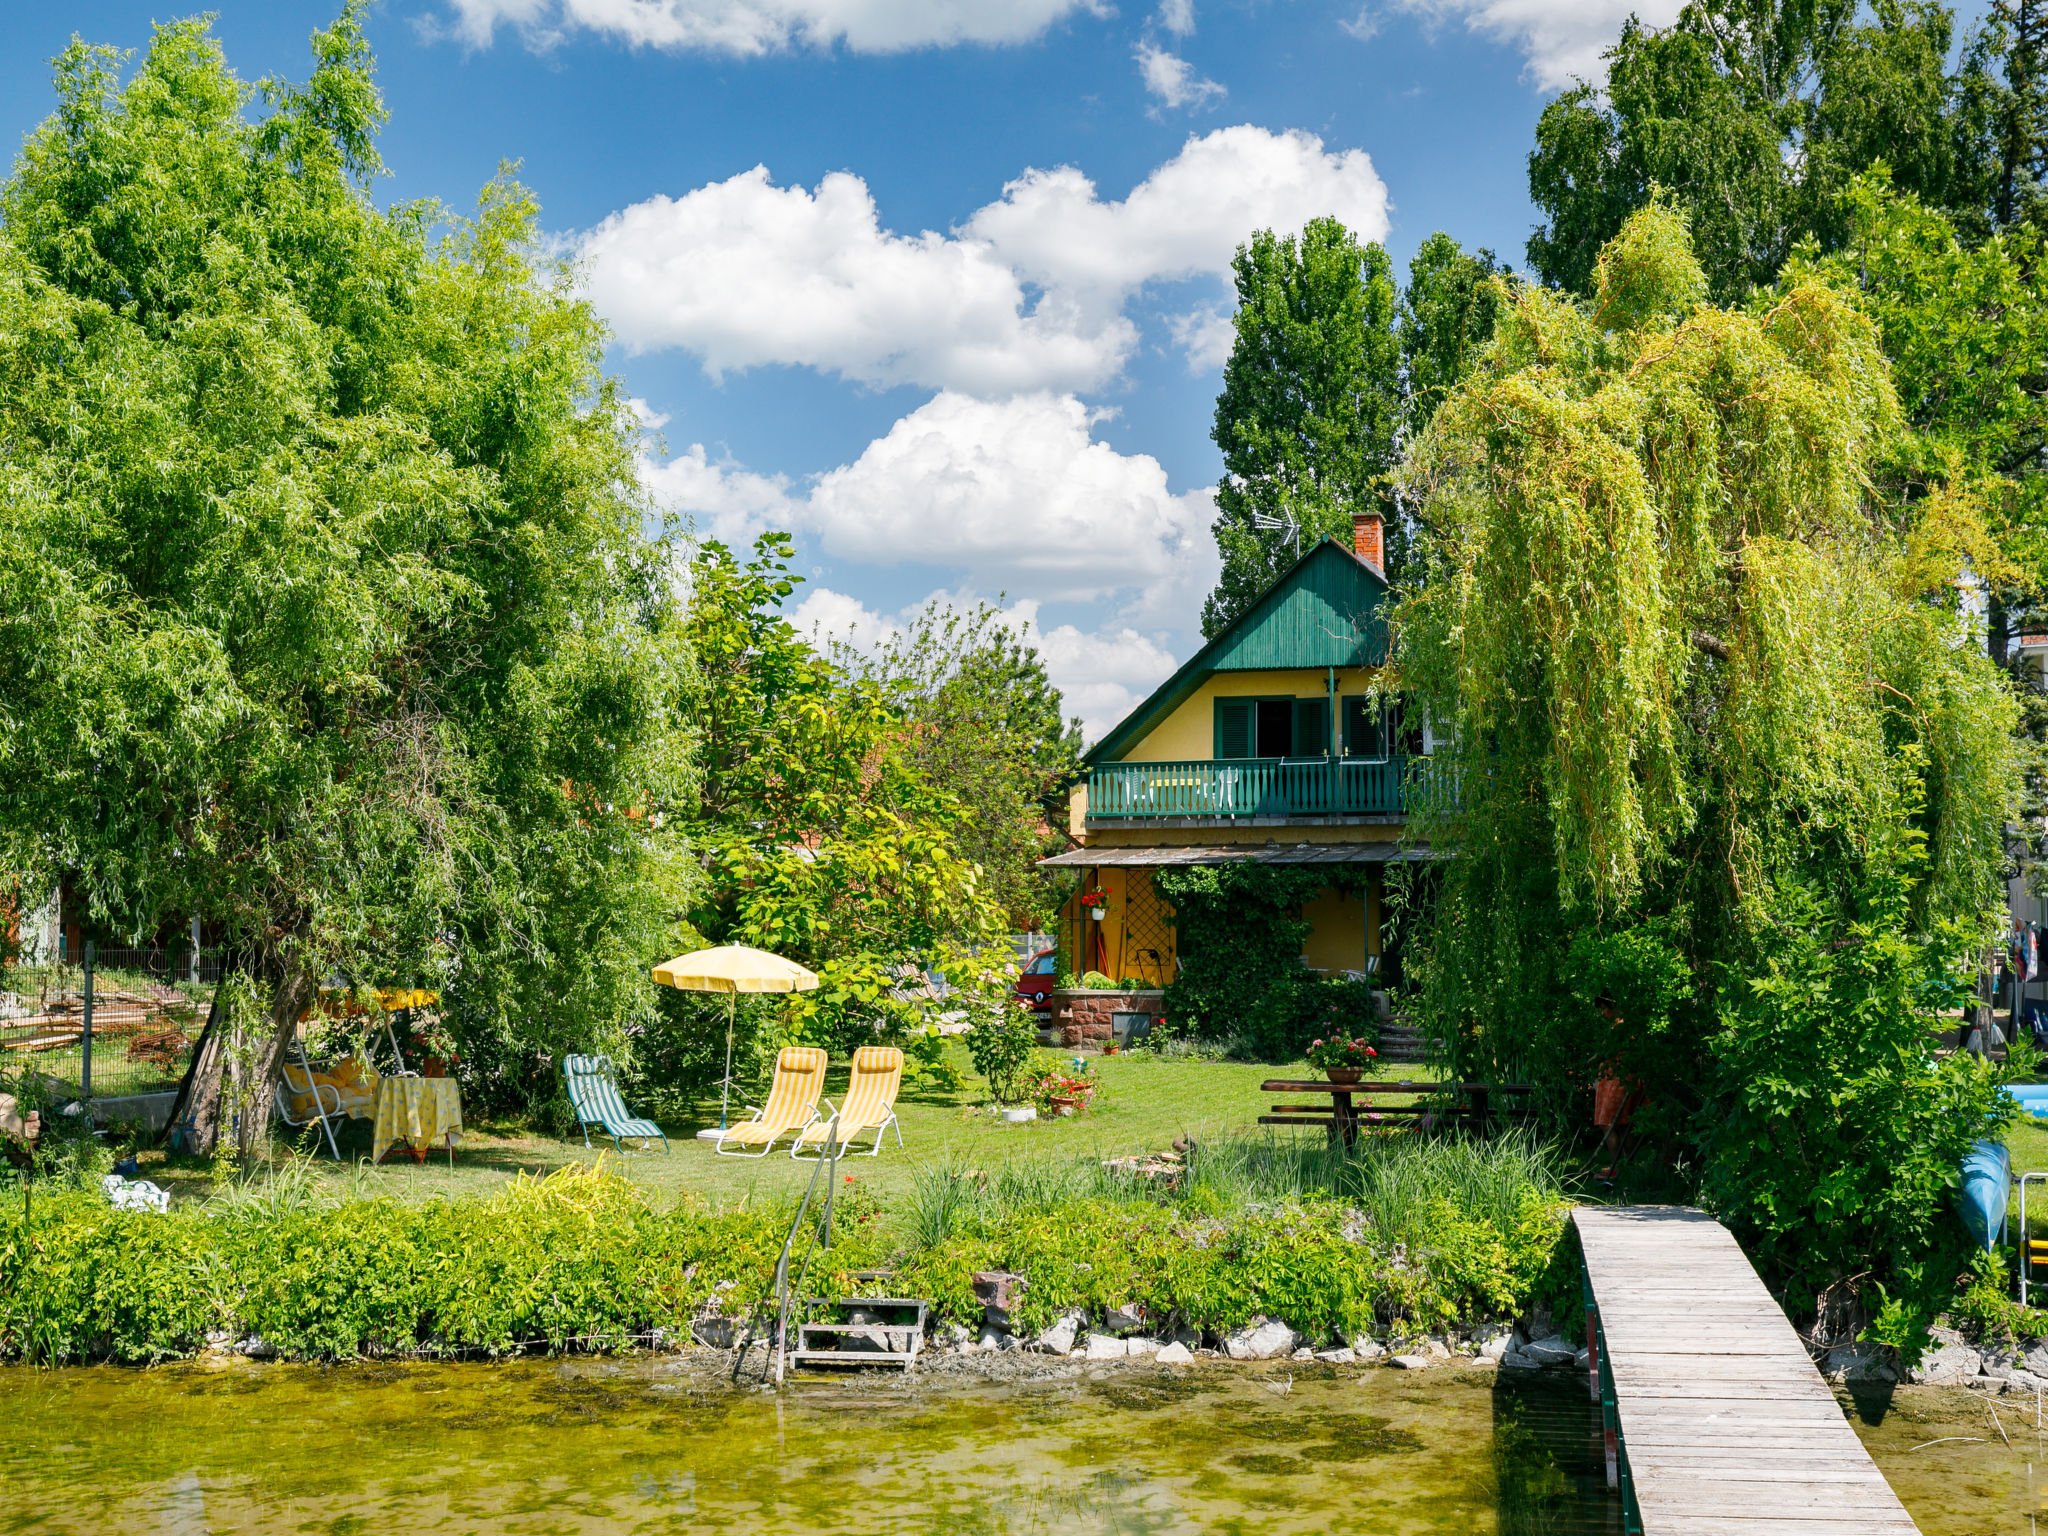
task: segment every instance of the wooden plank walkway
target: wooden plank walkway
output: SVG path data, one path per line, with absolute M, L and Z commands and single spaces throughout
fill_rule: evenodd
M 1693 1208 L 1578 1207 L 1575 1211 L 1598 1335 L 1589 1363 L 1610 1412 L 1610 1473 L 1625 1477 L 1644 1536 L 1917 1536 L 1917 1528 L 1867 1453 L 1796 1333 L 1730 1234 L 1715 1219 Z

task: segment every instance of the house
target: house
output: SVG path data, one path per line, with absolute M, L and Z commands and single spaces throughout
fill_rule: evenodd
M 1176 957 L 1172 912 L 1153 887 L 1153 873 L 1163 866 L 1256 862 L 1327 867 L 1333 880 L 1301 914 L 1313 926 L 1303 951 L 1306 965 L 1320 971 L 1395 971 L 1381 895 L 1389 863 L 1428 858 L 1427 850 L 1401 838 L 1432 740 L 1421 722 L 1403 718 L 1398 698 L 1376 699 L 1368 691 L 1387 654 L 1381 519 L 1369 513 L 1355 519 L 1352 545 L 1326 537 L 1302 556 L 1250 607 L 1085 754 L 1086 777 L 1072 791 L 1069 832 L 1080 846 L 1040 862 L 1081 871 L 1079 886 L 1060 916 L 1060 947 L 1069 966 L 1162 987 L 1173 979 Z

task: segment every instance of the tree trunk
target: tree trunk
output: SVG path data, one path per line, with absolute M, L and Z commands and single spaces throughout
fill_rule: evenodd
M 261 1143 L 274 1111 L 273 1085 L 295 1037 L 298 1017 L 310 1004 L 317 991 L 312 973 L 294 967 L 272 988 L 270 1003 L 256 1029 L 221 1000 L 230 978 L 224 975 L 169 1123 L 174 1127 L 183 1119 L 189 1126 L 190 1150 L 211 1157 L 224 1134 L 234 1134 L 237 1153 L 246 1160 Z
M 237 1086 L 238 1123 L 237 1152 L 246 1164 L 265 1140 L 275 1107 L 274 1089 L 284 1062 L 295 1041 L 300 1015 L 313 1003 L 317 991 L 313 974 L 301 965 L 293 965 L 274 989 L 261 1033 L 245 1042 L 245 1048 L 234 1053 L 234 1064 L 244 1076 Z

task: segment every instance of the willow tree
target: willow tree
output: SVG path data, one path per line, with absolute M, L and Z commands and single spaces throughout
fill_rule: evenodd
M 311 78 L 254 89 L 234 76 L 201 21 L 163 26 L 129 80 L 113 51 L 74 43 L 56 62 L 57 111 L 27 142 L 0 202 L 0 865 L 75 882 L 101 925 L 140 936 L 192 912 L 221 925 L 238 960 L 236 1051 L 210 1053 L 193 1107 L 202 1144 L 223 1124 L 219 1070 L 240 1086 L 244 1145 L 262 1130 L 279 1051 L 323 981 L 420 984 L 442 989 L 462 1039 L 469 1093 L 502 1100 L 547 1080 L 542 1053 L 611 1036 L 650 1008 L 646 970 L 683 903 L 659 814 L 685 785 L 688 735 L 674 728 L 683 650 L 664 553 L 642 541 L 629 404 L 601 371 L 603 328 L 544 254 L 531 201 L 507 180 L 492 184 L 471 220 L 420 205 L 381 210 L 369 194 L 381 108 L 354 4 L 315 41 Z
M 1422 1001 L 1464 1072 L 1536 1076 L 1560 1120 L 1585 1124 L 1587 1087 L 1606 1071 L 1646 1092 L 1638 1123 L 1664 1164 L 1814 1285 L 1927 1253 L 1940 1235 L 1940 1190 L 1960 1151 L 1994 1120 L 1985 1072 L 1933 1053 L 1938 1009 L 1958 998 L 2000 908 L 2003 822 L 2015 788 L 2010 698 L 1958 613 L 1957 562 L 1939 567 L 1921 530 L 1955 524 L 1958 498 L 1941 492 L 1890 505 L 1873 488 L 1902 443 L 1901 413 L 1874 328 L 1849 297 L 1811 279 L 1740 311 L 1713 307 L 1680 214 L 1659 204 L 1634 214 L 1601 254 L 1590 303 L 1538 288 L 1507 294 L 1490 354 L 1439 411 L 1407 470 L 1425 527 L 1426 577 L 1399 602 L 1400 676 L 1460 749 L 1419 831 L 1454 852 L 1427 945 Z

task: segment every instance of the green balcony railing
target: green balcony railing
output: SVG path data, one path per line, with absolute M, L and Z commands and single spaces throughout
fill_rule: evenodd
M 1121 763 L 1098 766 L 1090 771 L 1087 812 L 1088 819 L 1356 815 L 1404 815 L 1424 786 L 1431 758 L 1397 756 L 1384 758 L 1249 759 Z

